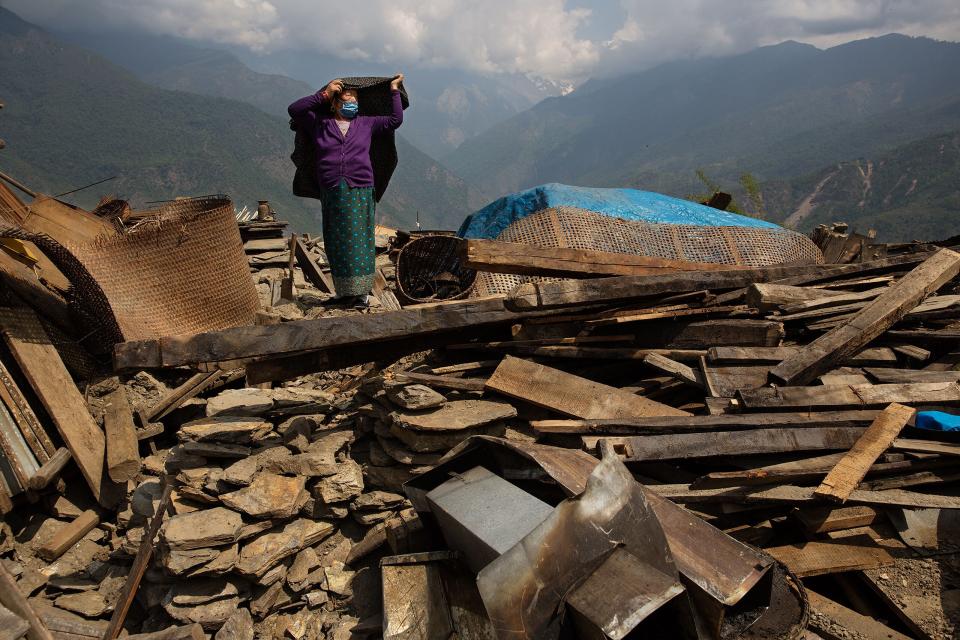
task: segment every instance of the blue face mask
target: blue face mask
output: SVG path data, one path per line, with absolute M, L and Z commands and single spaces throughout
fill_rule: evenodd
M 358 103 L 354 102 L 343 102 L 339 108 L 339 112 L 341 116 L 348 119 L 352 119 L 357 116 L 359 108 Z

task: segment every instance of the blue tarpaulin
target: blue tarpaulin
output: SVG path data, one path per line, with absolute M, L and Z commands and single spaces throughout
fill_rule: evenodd
M 494 239 L 509 225 L 537 211 L 554 207 L 574 207 L 621 219 L 654 223 L 705 226 L 730 226 L 781 229 L 777 224 L 720 210 L 696 203 L 652 192 L 619 188 L 594 188 L 570 186 L 557 183 L 549 183 L 503 197 L 467 217 L 458 232 L 459 237 Z
M 939 431 L 960 431 L 960 416 L 938 411 L 921 411 L 916 413 L 915 420 L 915 424 L 916 428 Z

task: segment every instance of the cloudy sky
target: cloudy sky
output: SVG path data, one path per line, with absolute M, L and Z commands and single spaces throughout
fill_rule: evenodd
M 247 48 L 261 52 L 307 48 L 346 59 L 469 70 L 490 73 L 522 73 L 558 81 L 579 81 L 589 76 L 611 74 L 627 68 L 637 69 L 672 59 L 736 53 L 762 45 L 793 39 L 824 47 L 867 36 L 896 32 L 960 41 L 960 2 L 956 0 L 649 0 L 359 0 L 350 1 L 316 0 L 0 0 L 2 4 L 29 20 L 50 28 L 101 30 L 106 27 L 130 28 Z

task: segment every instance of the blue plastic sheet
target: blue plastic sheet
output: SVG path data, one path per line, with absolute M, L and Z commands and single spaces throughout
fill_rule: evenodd
M 937 431 L 960 431 L 960 416 L 938 411 L 921 411 L 916 413 L 915 420 L 915 425 L 917 428 Z
M 570 186 L 557 183 L 550 183 L 500 198 L 467 217 L 458 232 L 459 237 L 494 239 L 509 225 L 537 211 L 554 207 L 575 207 L 626 220 L 679 225 L 714 226 L 732 226 L 780 229 L 776 224 L 716 209 L 696 203 L 652 192 L 618 188 L 594 188 Z

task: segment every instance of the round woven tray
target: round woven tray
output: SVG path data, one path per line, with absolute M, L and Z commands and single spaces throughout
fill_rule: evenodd
M 464 239 L 450 235 L 430 235 L 412 240 L 401 249 L 397 258 L 396 275 L 398 296 L 404 304 L 414 304 L 442 300 L 454 300 L 468 297 L 473 287 L 477 272 L 462 266 L 460 261 Z M 451 295 L 437 296 L 437 277 L 445 273 L 449 274 L 456 279 L 456 285 L 444 287 L 456 289 L 457 293 Z

